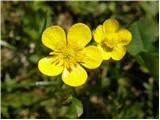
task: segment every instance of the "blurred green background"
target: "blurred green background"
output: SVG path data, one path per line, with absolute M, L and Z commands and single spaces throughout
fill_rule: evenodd
M 159 11 L 158 1 L 148 2 L 142 2 L 138 1 L 130 2 L 104 2 L 97 1 L 91 2 L 87 1 L 75 2 L 71 1 L 59 2 L 17 2 L 3 2 L 1 4 L 1 63 L 1 117 L 4 118 L 120 118 L 159 118 L 159 66 L 159 42 L 158 23 Z M 37 63 L 40 58 L 47 56 L 50 50 L 42 45 L 41 40 L 41 33 L 46 27 L 57 24 L 61 26 L 66 30 L 73 24 L 78 22 L 82 22 L 88 25 L 94 31 L 97 25 L 101 24 L 110 17 L 114 17 L 120 22 L 121 26 L 129 29 L 133 35 L 133 39 L 129 46 L 127 46 L 128 51 L 125 57 L 119 61 L 105 61 L 97 70 L 87 70 L 89 77 L 86 84 L 77 88 L 73 88 L 63 84 L 60 76 L 54 77 L 48 77 L 40 73 L 37 67 Z

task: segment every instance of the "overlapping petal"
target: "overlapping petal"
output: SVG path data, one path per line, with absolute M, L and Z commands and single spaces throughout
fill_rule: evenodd
M 94 69 L 100 66 L 101 62 L 102 64 L 103 57 L 100 50 L 95 46 L 89 46 L 85 48 L 84 48 L 83 52 L 84 54 L 84 58 L 82 64 L 84 66 L 87 68 L 92 69 Z
M 51 57 L 45 57 L 41 59 L 40 59 L 38 63 L 38 67 L 41 72 L 46 75 L 51 76 L 55 76 L 61 73 L 63 69 L 63 66 L 56 66 L 54 62 L 53 63 L 54 59 Z
M 119 28 L 119 23 L 116 19 L 112 18 L 105 20 L 103 24 L 103 29 L 105 33 L 112 32 L 116 32 Z
M 88 76 L 87 73 L 84 68 L 77 64 L 77 65 L 74 69 L 70 71 L 65 68 L 62 74 L 62 80 L 63 80 L 65 84 L 76 87 L 79 86 L 83 85 L 86 81 Z
M 115 60 L 119 60 L 123 58 L 126 53 L 126 48 L 123 46 L 119 45 L 115 47 L 114 47 L 112 52 L 111 53 L 111 58 Z
M 99 45 L 98 44 L 99 49 L 101 49 L 103 55 L 103 59 L 105 60 L 109 60 L 111 58 L 114 60 L 119 60 L 123 58 L 126 53 L 126 48 L 124 46 L 118 45 L 111 50 L 112 51 L 107 51 Z
M 111 57 L 111 52 L 109 51 L 104 50 L 99 44 L 98 46 L 99 50 L 101 50 L 101 54 L 102 54 L 104 60 L 109 60 Z
M 83 45 L 83 47 L 87 45 L 90 41 L 92 37 L 92 35 L 89 27 L 86 25 L 82 23 L 79 23 L 72 25 L 68 32 L 67 36 L 68 44 L 78 44 L 81 48 Z
M 54 50 L 62 46 L 65 46 L 66 44 L 66 38 L 65 31 L 59 26 L 55 25 L 55 26 L 48 27 L 42 34 L 42 43 L 47 47 L 53 50 Z
M 118 31 L 119 43 L 119 44 L 124 45 L 125 45 L 129 44 L 132 38 L 132 36 L 131 32 L 124 28 L 122 28 Z
M 103 31 L 103 26 L 101 25 L 99 25 L 96 29 L 94 33 L 94 40 L 98 43 L 102 42 L 105 38 L 105 35 Z

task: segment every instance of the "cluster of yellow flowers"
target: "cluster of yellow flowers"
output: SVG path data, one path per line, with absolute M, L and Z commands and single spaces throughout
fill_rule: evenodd
M 97 27 L 94 33 L 94 40 L 96 41 L 97 45 L 88 45 L 92 38 L 92 34 L 90 28 L 86 25 L 82 23 L 79 23 L 72 25 L 66 35 L 64 30 L 59 26 L 56 25 L 54 26 L 49 27 L 45 30 L 44 31 L 42 35 L 42 42 L 44 45 L 52 50 L 52 52 L 50 52 L 48 57 L 45 57 L 39 60 L 38 65 L 39 70 L 44 74 L 50 76 L 56 76 L 62 73 L 62 79 L 65 84 L 76 87 L 77 86 L 83 85 L 86 81 L 88 76 L 86 70 L 82 67 L 85 67 L 89 69 L 93 69 L 98 68 L 101 64 L 103 60 L 108 60 L 111 58 L 114 60 L 119 60 L 123 58 L 126 52 L 126 50 L 125 45 L 129 44 L 132 38 L 131 34 L 128 30 L 124 28 L 120 28 L 119 25 L 118 21 L 115 19 L 111 18 L 106 20 L 105 21 L 105 22 Z

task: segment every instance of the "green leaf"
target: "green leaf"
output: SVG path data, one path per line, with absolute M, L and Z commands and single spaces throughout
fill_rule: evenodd
M 3 106 L 1 108 L 1 112 L 4 117 L 8 118 L 9 117 L 8 108 L 9 107 Z
M 159 77 L 159 64 L 158 55 L 151 53 L 141 53 L 140 55 L 142 56 L 145 66 L 147 67 L 151 74 L 154 78 L 154 79 L 158 81 Z
M 131 55 L 135 56 L 140 53 L 143 52 L 150 52 L 155 50 L 155 47 L 154 49 L 153 43 L 156 39 L 155 40 L 156 32 L 156 26 L 153 20 L 148 18 L 144 18 L 132 24 L 129 28 L 130 32 L 131 31 L 133 38 L 131 42 L 128 47 L 128 51 Z
M 86 15 L 90 13 L 92 14 L 96 12 L 94 11 L 98 12 L 96 10 L 98 9 L 96 9 L 98 6 L 98 1 L 88 2 L 90 1 L 76 1 L 74 2 L 70 1 L 65 4 L 70 8 L 68 9 L 71 9 L 75 14 Z
M 158 71 L 159 67 L 158 69 L 159 65 L 158 58 L 158 52 L 157 54 L 153 53 L 142 53 L 136 56 L 136 61 L 140 64 L 141 68 L 143 68 L 144 71 L 142 72 L 146 71 L 144 72 L 149 72 L 154 78 L 154 79 L 158 81 L 159 77 L 159 69 Z
M 25 11 L 25 15 L 26 14 L 22 19 L 23 25 L 23 31 L 30 37 L 34 40 L 38 40 L 41 36 L 41 34 L 45 27 L 49 24 L 51 24 L 51 12 L 52 14 L 51 8 L 47 6 L 47 5 L 42 2 L 29 2 L 28 7 L 29 11 Z
M 141 2 L 140 5 L 145 12 L 149 15 L 156 16 L 157 15 L 159 10 L 159 6 L 158 1 L 150 1 L 146 2 Z
M 6 73 L 5 78 L 5 82 L 2 83 L 3 87 L 2 85 L 2 89 L 6 89 L 8 93 L 9 92 L 12 91 L 13 88 L 16 84 L 16 80 L 12 79 L 8 73 Z
M 77 99 L 73 97 L 71 101 L 72 104 L 75 108 L 77 117 L 80 117 L 82 115 L 83 111 L 83 106 L 80 100 Z
M 69 106 L 66 106 L 62 108 L 63 110 L 64 112 L 65 110 L 64 115 L 65 117 L 70 118 L 76 118 L 80 117 L 83 113 L 83 106 L 81 102 L 81 101 L 76 98 L 72 97 L 71 100 L 71 102 Z

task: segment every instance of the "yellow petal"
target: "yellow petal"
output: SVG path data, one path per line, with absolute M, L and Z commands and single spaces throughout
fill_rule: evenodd
M 99 67 L 102 62 L 103 58 L 101 51 L 95 46 L 91 45 L 93 46 L 89 46 L 85 48 L 84 48 L 83 52 L 85 57 L 84 58 L 81 64 L 87 68 L 91 69 L 95 69 L 95 68 Z
M 73 25 L 72 25 L 68 32 L 67 37 L 68 43 L 71 44 L 78 44 L 80 46 L 84 46 L 88 44 L 92 37 L 92 35 L 89 27 L 86 25 L 82 23 L 78 23 Z
M 113 18 L 112 18 L 105 20 L 105 22 L 103 24 L 103 29 L 105 33 L 112 32 L 116 32 L 119 28 L 119 24 L 117 20 Z
M 119 30 L 118 33 L 119 40 L 119 44 L 124 45 L 125 45 L 129 44 L 130 40 L 131 42 L 132 36 L 131 32 L 124 28 L 123 28 Z
M 78 64 L 75 68 L 70 71 L 69 71 L 66 69 L 64 69 L 62 76 L 62 80 L 63 80 L 65 84 L 76 87 L 79 86 L 80 86 L 86 82 L 88 74 L 87 76 L 87 73 L 84 68 L 79 65 Z
M 105 60 L 109 60 L 111 56 L 111 52 L 104 50 L 99 44 L 98 47 L 101 51 L 103 56 L 104 61 Z
M 99 25 L 96 29 L 94 33 L 94 40 L 98 43 L 102 42 L 104 40 L 105 36 L 103 30 L 103 26 L 101 25 Z
M 46 75 L 51 76 L 55 76 L 61 73 L 63 69 L 63 66 L 58 66 L 53 63 L 54 59 L 50 57 L 45 57 L 41 59 L 40 59 L 38 63 L 38 67 L 40 71 L 41 72 Z
M 45 29 L 42 35 L 42 43 L 47 47 L 53 50 L 54 50 L 62 46 L 66 45 L 66 36 L 64 31 L 61 27 L 56 25 L 57 26 L 53 26 L 46 28 L 48 29 Z
M 111 55 L 112 59 L 117 60 L 119 60 L 123 58 L 126 53 L 126 48 L 123 46 L 119 46 L 121 45 L 114 47 L 113 52 L 112 50 Z

